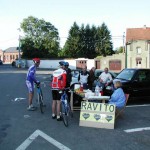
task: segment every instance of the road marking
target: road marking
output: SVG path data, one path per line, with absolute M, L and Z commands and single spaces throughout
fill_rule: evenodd
M 15 98 L 14 101 L 19 101 L 27 98 L 23 98 L 19 97 L 21 98 Z
M 72 150 L 70 149 L 54 139 L 49 136 L 43 132 L 39 130 L 37 130 L 29 136 L 20 146 L 15 149 L 18 150 L 24 150 L 39 136 L 41 136 L 42 137 L 49 142 L 61 150 Z
M 150 106 L 150 104 L 144 104 L 142 105 L 129 105 L 125 107 L 145 107 Z
M 131 129 L 123 130 L 128 133 L 141 131 L 150 130 L 150 127 L 143 127 L 145 128 L 139 128 Z

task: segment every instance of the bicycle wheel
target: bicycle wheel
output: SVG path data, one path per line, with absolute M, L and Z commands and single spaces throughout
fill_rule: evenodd
M 41 113 L 42 113 L 43 115 L 44 111 L 43 98 L 44 97 L 40 94 L 38 94 L 38 100 L 40 108 Z
M 68 114 L 67 114 L 65 105 L 62 101 L 61 104 L 61 115 L 63 122 L 66 127 L 68 126 Z

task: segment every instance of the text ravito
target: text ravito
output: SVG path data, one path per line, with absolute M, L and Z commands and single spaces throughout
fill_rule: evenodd
M 115 105 L 109 104 L 98 103 L 86 102 L 82 102 L 81 105 L 81 110 L 96 111 L 105 112 L 109 112 L 114 113 L 115 111 Z

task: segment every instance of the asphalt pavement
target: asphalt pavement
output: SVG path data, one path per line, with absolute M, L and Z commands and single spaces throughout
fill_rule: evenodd
M 37 77 L 41 82 L 41 86 L 43 91 L 44 99 L 46 106 L 45 114 L 41 114 L 38 105 L 36 103 L 36 93 L 34 99 L 34 103 L 38 108 L 36 111 L 27 111 L 27 91 L 25 81 L 27 69 L 12 68 L 10 65 L 4 65 L 0 67 L 0 132 L 0 150 L 50 150 L 48 149 L 56 150 L 60 149 L 69 150 L 69 149 L 74 150 L 114 150 L 118 149 L 125 150 L 150 150 L 150 105 L 148 104 L 137 105 L 133 104 L 126 107 L 125 111 L 115 122 L 115 128 L 113 129 L 96 128 L 88 127 L 83 127 L 79 126 L 79 121 L 80 111 L 74 111 L 74 116 L 69 121 L 69 127 L 65 127 L 62 121 L 58 122 L 57 120 L 51 118 L 51 106 L 52 98 L 50 86 L 50 76 L 51 72 L 48 70 L 37 70 Z

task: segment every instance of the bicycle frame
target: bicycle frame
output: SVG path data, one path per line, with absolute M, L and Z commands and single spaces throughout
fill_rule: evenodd
M 61 98 L 61 110 L 62 108 L 61 112 L 61 116 L 63 120 L 65 126 L 67 127 L 68 125 L 68 119 L 70 113 L 71 117 L 73 117 L 73 113 L 72 115 L 70 104 L 68 100 L 68 96 L 66 92 L 66 88 L 62 93 Z

